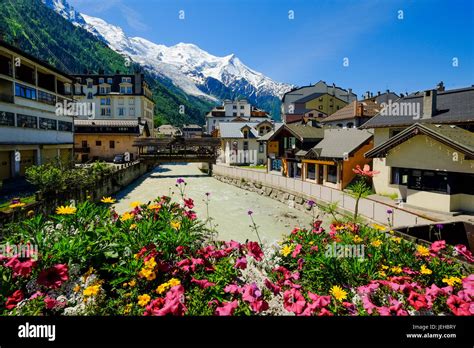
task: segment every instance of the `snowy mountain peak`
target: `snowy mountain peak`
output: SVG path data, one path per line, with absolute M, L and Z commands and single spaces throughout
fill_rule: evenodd
M 221 57 L 212 55 L 194 44 L 181 42 L 169 47 L 164 45 L 154 43 L 141 37 L 128 37 L 122 29 L 101 19 L 77 12 L 64 0 L 42 0 L 46 5 L 74 24 L 82 27 L 106 42 L 112 49 L 119 53 L 127 56 L 135 62 L 140 64 L 151 72 L 170 79 L 174 84 L 190 95 L 202 97 L 217 101 L 213 88 L 222 93 L 223 85 L 229 95 L 237 95 L 256 98 L 261 97 L 280 97 L 294 86 L 276 82 L 260 73 L 248 68 L 234 53 Z

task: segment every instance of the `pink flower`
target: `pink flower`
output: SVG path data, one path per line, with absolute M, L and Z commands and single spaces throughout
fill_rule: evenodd
M 206 279 L 199 280 L 192 277 L 191 282 L 196 284 L 203 289 L 205 289 L 209 287 L 215 286 L 216 284 L 211 282 Z
M 194 203 L 193 199 L 189 198 L 190 199 L 184 199 L 184 203 L 185 207 L 189 209 L 193 209 L 194 205 Z
M 268 309 L 269 307 L 267 302 L 263 299 L 263 295 L 262 293 L 255 283 L 251 283 L 253 284 L 248 284 L 243 287 L 242 292 L 242 298 L 245 302 L 249 303 L 251 308 L 254 312 L 259 313 Z
M 59 288 L 64 282 L 68 280 L 68 268 L 66 264 L 58 264 L 54 266 L 40 272 L 37 281 L 38 284 L 53 289 Z
M 306 302 L 300 291 L 297 290 L 293 288 L 284 292 L 284 306 L 286 310 L 294 313 L 298 315 L 302 313 L 305 307 L 306 303 Z
M 295 258 L 300 254 L 302 247 L 301 243 L 300 245 L 299 243 L 295 248 L 292 253 L 292 257 Z
M 248 242 L 246 246 L 247 246 L 248 253 L 251 257 L 252 255 L 256 261 L 261 261 L 263 257 L 263 253 L 258 243 L 256 242 Z
M 217 307 L 215 311 L 216 315 L 221 316 L 229 316 L 233 315 L 233 313 L 238 306 L 239 305 L 238 300 L 235 300 L 231 302 L 224 302 L 219 306 Z
M 330 312 L 330 311 L 325 308 L 322 308 L 319 314 L 317 315 L 320 316 L 333 316 L 334 314 Z
M 233 249 L 234 250 L 240 250 L 241 245 L 240 243 L 233 240 L 226 242 L 225 243 L 226 247 L 229 248 Z
M 437 253 L 441 250 L 446 248 L 446 242 L 444 240 L 440 240 L 440 241 L 433 242 L 430 247 L 431 251 L 435 253 Z
M 246 269 L 247 265 L 247 260 L 245 256 L 243 256 L 239 258 L 238 257 L 234 266 L 234 267 L 240 269 Z
M 242 289 L 238 286 L 234 284 L 229 284 L 224 288 L 224 292 L 234 294 L 239 293 L 241 290 Z
M 381 173 L 378 171 L 370 171 L 370 166 L 367 164 L 365 164 L 362 170 L 360 166 L 361 165 L 356 165 L 356 169 L 353 169 L 353 172 L 359 175 L 361 175 L 367 177 L 372 177 L 375 175 Z
M 150 315 L 163 316 L 169 314 L 177 316 L 183 316 L 187 310 L 184 304 L 185 300 L 184 293 L 184 289 L 182 285 L 178 285 L 171 288 L 167 293 L 165 299 L 158 299 L 158 301 L 152 301 L 146 308 L 144 315 Z
M 470 308 L 470 303 L 464 301 L 459 297 L 455 295 L 451 295 L 448 299 L 446 303 L 453 313 L 457 316 L 468 316 L 472 315 Z
M 47 309 L 62 308 L 66 306 L 67 303 L 64 301 L 58 301 L 55 299 L 48 296 L 44 299 L 45 307 Z
M 188 272 L 190 268 L 191 263 L 192 264 L 191 260 L 187 259 L 185 259 L 180 261 L 175 265 L 185 272 Z
M 16 307 L 18 303 L 22 301 L 24 298 L 24 296 L 21 290 L 17 290 L 11 295 L 13 296 L 8 297 L 5 307 L 6 309 L 10 310 Z
M 267 288 L 275 295 L 279 294 L 281 290 L 281 287 L 273 283 L 268 279 L 265 279 L 264 283 Z
M 411 291 L 409 295 L 408 300 L 409 304 L 416 310 L 419 311 L 419 310 L 424 308 L 428 308 L 427 298 L 423 295 L 414 291 Z
M 36 261 L 32 260 L 31 258 L 24 261 L 23 262 L 19 260 L 17 256 L 16 256 L 12 258 L 5 264 L 5 267 L 11 268 L 13 272 L 13 277 L 21 276 L 23 277 L 27 277 L 31 274 L 32 270 L 36 265 Z
M 318 308 L 326 307 L 330 303 L 331 299 L 330 296 L 320 296 L 314 293 L 308 291 L 308 296 L 313 302 L 316 306 Z
M 184 214 L 187 218 L 191 220 L 195 220 L 197 217 L 196 213 L 194 211 L 190 210 L 191 211 L 185 211 Z
M 180 256 L 184 253 L 184 247 L 182 246 L 178 246 L 176 249 L 176 251 L 179 257 Z
M 191 268 L 192 272 L 195 272 L 197 268 L 198 265 L 204 265 L 204 260 L 201 258 L 191 258 L 191 262 L 192 262 Z
M 455 250 L 460 254 L 464 256 L 470 263 L 474 262 L 474 258 L 472 254 L 467 248 L 465 245 L 459 244 L 455 246 Z

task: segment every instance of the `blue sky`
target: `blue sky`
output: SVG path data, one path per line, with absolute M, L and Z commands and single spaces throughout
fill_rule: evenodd
M 351 89 L 359 95 L 368 90 L 375 92 L 388 89 L 404 93 L 433 87 L 442 79 L 448 89 L 474 85 L 474 1 L 464 0 L 247 0 L 68 0 L 77 10 L 86 14 L 99 17 L 123 28 L 127 35 L 143 37 L 158 44 L 173 45 L 180 42 L 193 43 L 212 54 L 222 56 L 234 53 L 248 66 L 278 81 L 301 85 L 305 85 L 321 80 Z M 180 10 L 184 10 L 185 20 L 179 19 Z M 344 58 L 348 58 L 349 66 L 343 67 Z M 459 66 L 453 67 L 453 60 L 457 58 Z M 289 11 L 293 11 L 294 19 L 289 18 Z

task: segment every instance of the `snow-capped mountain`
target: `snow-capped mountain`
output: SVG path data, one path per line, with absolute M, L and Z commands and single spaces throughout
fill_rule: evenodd
M 260 73 L 251 69 L 244 64 L 233 54 L 222 57 L 215 56 L 190 43 L 179 43 L 170 47 L 154 43 L 139 37 L 128 37 L 120 27 L 108 23 L 100 18 L 92 17 L 76 11 L 64 0 L 42 0 L 46 5 L 71 22 L 75 25 L 82 27 L 106 42 L 110 48 L 123 55 L 127 56 L 132 60 L 152 72 L 169 79 L 186 93 L 194 96 L 203 97 L 214 100 L 239 96 L 244 96 L 258 105 L 259 99 L 278 98 L 294 86 L 287 84 L 276 82 Z

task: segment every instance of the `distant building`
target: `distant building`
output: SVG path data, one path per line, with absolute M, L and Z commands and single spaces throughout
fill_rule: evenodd
M 89 161 L 101 160 L 110 161 L 118 154 L 129 153 L 129 160 L 135 160 L 138 155 L 138 148 L 133 146 L 134 141 L 139 138 L 150 137 L 150 131 L 148 127 L 148 123 L 137 120 L 107 120 L 77 119 L 75 122 L 75 153 L 77 162 L 85 163 Z
M 181 130 L 178 128 L 174 126 L 170 125 L 162 125 L 157 128 L 156 136 L 162 136 L 166 137 L 177 136 L 181 136 L 182 134 Z
M 368 158 L 373 158 L 373 169 L 381 172 L 372 179 L 376 193 L 385 194 L 397 194 L 407 205 L 444 212 L 474 211 L 474 87 L 448 90 L 440 83 L 437 88 L 414 93 L 399 99 L 387 109 L 373 117 L 361 127 L 374 130 L 374 148 L 364 155 Z
M 347 128 L 356 128 L 367 122 L 370 118 L 374 116 L 382 110 L 382 106 L 374 101 L 367 99 L 369 100 L 357 101 L 351 102 L 350 104 L 341 109 L 337 111 L 333 114 L 319 121 L 326 126 L 330 127 Z
M 0 180 L 24 175 L 27 168 L 33 165 L 38 165 L 58 159 L 64 161 L 72 161 L 73 141 L 73 116 L 57 108 L 56 103 L 72 105 L 71 89 L 72 77 L 63 72 L 7 43 L 0 41 Z
M 212 134 L 217 129 L 218 129 L 221 122 L 241 121 L 244 122 L 260 122 L 266 120 L 271 120 L 270 115 L 265 111 L 253 106 L 245 99 L 234 100 L 236 101 L 225 100 L 223 104 L 212 109 L 206 116 L 205 133 Z
M 346 103 L 346 104 L 357 100 L 356 94 L 352 93 L 351 89 L 346 90 L 342 88 L 338 87 L 334 84 L 331 86 L 327 85 L 323 80 L 313 85 L 296 88 L 284 94 L 282 100 L 281 111 L 282 119 L 285 123 L 287 120 L 287 115 L 294 115 L 296 107 L 295 102 L 311 95 L 320 94 L 328 94 Z M 326 111 L 318 108 L 314 109 L 308 108 L 308 112 L 315 114 L 311 117 L 323 117 L 329 115 L 328 110 L 329 106 L 328 104 Z M 295 120 L 296 116 L 289 116 L 290 122 Z M 333 112 L 337 111 L 337 106 L 336 108 Z
M 136 154 L 136 148 L 132 147 L 133 141 L 129 140 L 134 137 L 152 137 L 154 110 L 154 103 L 152 99 L 152 93 L 142 74 L 138 73 L 132 74 L 110 74 L 96 74 L 74 75 L 75 79 L 73 90 L 74 95 L 78 102 L 92 105 L 92 114 L 80 114 L 75 121 L 77 128 L 75 139 L 77 153 L 76 159 L 83 162 L 93 159 L 100 159 L 111 160 L 115 155 L 125 153 Z M 100 129 L 104 130 L 103 134 Z
M 266 143 L 258 141 L 260 138 L 271 133 L 281 125 L 267 120 L 260 122 L 222 122 L 218 131 L 218 136 L 221 140 L 221 159 L 223 163 L 241 165 L 265 165 L 267 160 Z
M 194 124 L 190 124 L 188 125 L 183 125 L 182 130 L 182 135 L 186 138 L 193 138 L 202 137 L 203 133 L 203 129 L 201 126 Z
M 366 92 L 363 97 L 364 97 L 364 101 L 369 100 L 370 100 L 380 105 L 380 104 L 384 103 L 386 104 L 390 102 L 390 101 L 393 102 L 400 98 L 400 96 L 393 92 L 387 89 L 386 92 L 382 93 L 380 91 L 375 94 L 375 95 L 369 91 Z

